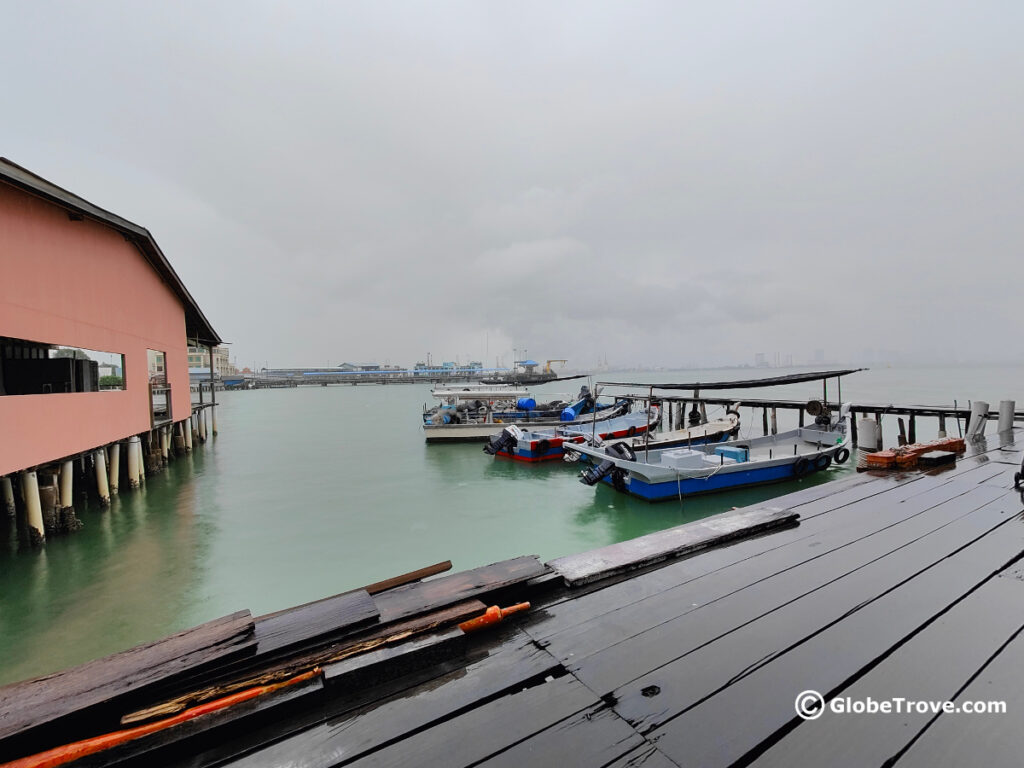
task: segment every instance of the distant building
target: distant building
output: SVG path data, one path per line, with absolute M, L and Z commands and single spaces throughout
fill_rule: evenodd
M 760 352 L 755 354 L 755 367 L 762 368 L 767 368 L 768 364 L 765 353 Z
M 216 378 L 222 378 L 228 375 L 234 375 L 238 373 L 237 368 L 230 363 L 228 349 L 224 346 L 213 347 L 214 361 L 214 373 Z M 209 373 L 210 363 L 209 351 L 204 347 L 189 344 L 188 349 L 188 364 L 190 369 L 204 369 Z

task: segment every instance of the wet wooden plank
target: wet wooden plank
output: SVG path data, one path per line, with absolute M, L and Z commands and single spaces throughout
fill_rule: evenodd
M 647 742 L 605 705 L 601 703 L 551 726 L 478 765 L 482 768 L 522 768 L 526 766 L 604 766 Z
M 899 518 L 880 531 L 870 517 L 881 513 L 880 503 L 864 509 L 865 530 L 854 526 L 827 531 L 799 546 L 757 559 L 754 568 L 732 568 L 711 579 L 666 592 L 651 600 L 628 605 L 599 621 L 587 622 L 550 638 L 548 648 L 599 693 L 610 691 L 662 664 L 669 663 L 759 617 L 812 596 L 810 602 L 827 606 L 835 593 L 845 594 L 852 605 L 933 561 L 935 546 L 948 546 L 947 553 L 960 544 L 962 536 L 976 527 L 972 522 L 954 523 L 1001 494 L 998 490 L 961 486 L 962 496 L 950 498 L 950 488 L 938 488 L 895 505 Z M 790 630 L 817 620 L 818 616 L 797 606 L 788 610 L 798 614 Z M 847 603 L 837 603 L 834 611 L 841 613 Z M 814 592 L 832 586 L 817 597 Z
M 410 615 L 440 608 L 453 603 L 499 591 L 547 573 L 548 569 L 534 556 L 523 556 L 478 568 L 391 589 L 374 596 L 380 611 L 380 622 L 393 621 Z
M 816 547 L 815 538 L 823 532 L 843 528 L 844 541 L 852 541 L 875 532 L 919 512 L 920 508 L 911 509 L 902 505 L 903 500 L 937 488 L 947 482 L 929 478 L 922 482 L 897 485 L 887 482 L 877 487 L 889 490 L 884 497 L 875 498 L 877 493 L 850 496 L 845 491 L 834 497 L 839 506 L 826 514 L 820 510 L 801 519 L 799 526 L 775 532 L 769 537 L 742 540 L 668 564 L 660 569 L 617 583 L 600 590 L 545 606 L 527 621 L 526 628 L 536 639 L 546 639 L 569 628 L 639 601 L 702 579 L 732 578 L 727 571 L 737 567 L 748 569 L 752 575 L 740 577 L 735 581 L 751 583 L 784 568 L 793 566 L 823 551 L 808 556 L 803 548 L 812 545 Z M 868 498 L 874 499 L 869 505 L 856 505 Z
M 1024 633 L 1017 635 L 978 675 L 953 701 L 959 708 L 965 702 L 1005 702 L 1005 713 L 955 713 L 939 715 L 910 747 L 894 764 L 899 768 L 916 768 L 965 765 L 1020 766 L 1024 752 L 1024 732 L 1021 727 L 1020 712 L 1024 710 Z
M 368 585 L 364 589 L 371 595 L 428 578 L 452 569 L 452 562 L 448 560 Z
M 1024 626 L 1024 583 L 1016 579 L 998 576 L 985 583 L 840 694 L 855 700 L 887 701 L 897 697 L 918 701 L 952 701 L 962 687 Z M 801 724 L 752 763 L 759 768 L 783 768 L 819 763 L 825 755 L 829 765 L 835 768 L 881 765 L 905 747 L 935 716 L 914 711 L 896 714 L 836 713 L 826 707 L 818 719 Z
M 268 655 L 309 642 L 314 639 L 376 622 L 380 615 L 374 599 L 364 590 L 358 590 L 311 603 L 257 620 L 255 628 L 257 643 L 257 654 L 261 656 Z
M 345 765 L 367 768 L 371 766 L 385 766 L 389 768 L 416 767 L 432 765 L 459 768 L 476 764 L 560 721 L 600 703 L 591 691 L 569 675 L 522 690 L 518 690 L 475 707 L 468 711 Z
M 155 641 L 76 667 L 31 680 L 0 688 L 0 739 L 7 739 L 56 722 L 64 718 L 89 716 L 90 710 L 130 696 L 171 678 L 249 650 L 254 646 L 253 621 L 249 611 L 241 611 Z M 79 736 L 73 729 L 68 729 L 71 740 Z
M 822 630 L 793 642 L 781 629 L 759 628 L 770 634 L 750 635 L 747 640 L 760 646 L 760 658 L 737 674 L 724 665 L 718 665 L 721 676 L 710 692 L 704 679 L 682 692 L 679 679 L 665 677 L 668 698 L 661 701 L 664 711 L 656 714 L 638 688 L 625 693 L 639 718 L 658 723 L 649 736 L 668 757 L 682 764 L 728 764 L 755 758 L 798 719 L 791 705 L 798 690 L 813 689 L 831 694 L 847 687 L 1011 559 L 1017 557 L 1024 546 L 1024 527 L 1014 512 L 1005 523 L 926 570 L 851 610 L 847 615 Z M 773 647 L 765 647 L 764 638 L 771 637 Z M 717 727 L 728 720 L 728 729 Z M 730 649 L 723 647 L 719 651 L 726 655 Z
M 829 557 L 816 562 L 806 575 L 824 586 L 805 592 L 795 599 L 772 597 L 771 592 L 749 590 L 693 613 L 683 627 L 664 625 L 583 661 L 577 675 L 601 694 L 613 688 L 622 706 L 618 711 L 644 730 L 678 714 L 774 656 L 794 647 L 867 605 L 906 580 L 911 580 L 974 538 L 995 529 L 1010 516 L 996 503 L 963 517 L 895 551 L 883 543 L 880 557 L 845 575 L 830 579 Z M 643 666 L 630 659 L 627 649 L 649 657 L 648 672 L 635 676 Z M 652 703 L 641 692 L 652 684 L 669 694 Z M 954 513 L 967 511 L 961 505 L 951 504 Z M 799 570 L 786 574 L 799 576 Z
M 558 558 L 549 562 L 548 566 L 563 576 L 568 585 L 576 586 L 664 560 L 705 549 L 795 523 L 798 517 L 797 513 L 779 509 L 754 508 L 717 515 L 673 528 L 575 555 Z
M 406 640 L 396 645 L 386 646 L 323 667 L 324 679 L 331 685 L 373 685 L 382 676 L 392 678 L 411 670 L 464 652 L 467 644 L 467 635 L 456 626 L 442 631 Z
M 646 743 L 644 745 L 608 764 L 605 768 L 678 768 L 677 764 L 671 761 L 653 745 Z
M 446 721 L 463 711 L 469 710 L 553 673 L 560 666 L 554 658 L 539 648 L 523 633 L 516 632 L 490 655 L 432 681 L 428 685 L 404 690 L 385 700 L 337 717 L 254 752 L 238 761 L 241 766 L 256 766 L 288 764 L 296 767 L 331 766 L 358 758 L 406 736 Z M 581 705 L 579 709 L 591 704 L 591 700 Z M 449 765 L 444 759 L 437 764 Z

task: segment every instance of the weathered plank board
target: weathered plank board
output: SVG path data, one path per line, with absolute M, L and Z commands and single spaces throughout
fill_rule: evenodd
M 784 550 L 778 550 L 751 561 L 719 572 L 715 578 L 695 581 L 636 602 L 566 630 L 549 638 L 548 650 L 577 669 L 589 655 L 604 651 L 596 666 L 608 665 L 616 678 L 611 682 L 599 674 L 586 680 L 603 692 L 629 679 L 623 675 L 645 672 L 644 665 L 664 663 L 732 629 L 738 624 L 782 606 L 863 567 L 867 563 L 893 553 L 966 514 L 984 502 L 980 499 L 961 506 L 951 501 L 977 489 L 966 483 L 956 491 L 943 487 L 890 506 L 876 503 L 860 510 L 863 514 L 849 525 L 829 529 Z M 990 489 L 982 493 L 984 501 L 992 501 L 999 493 Z M 674 644 L 665 640 L 685 633 L 686 640 Z M 690 627 L 697 620 L 700 627 Z M 747 612 L 751 605 L 756 613 Z
M 1000 576 L 989 580 L 840 694 L 855 700 L 885 701 L 898 697 L 919 701 L 944 701 L 954 699 L 957 693 L 1024 624 L 1024 610 L 1012 608 L 1024 604 L 1024 582 Z M 819 763 L 826 755 L 828 764 L 836 768 L 881 765 L 902 750 L 934 717 L 932 713 L 904 712 L 897 715 L 834 713 L 827 706 L 816 720 L 800 725 L 754 762 L 760 768 L 782 768 Z M 960 721 L 958 725 L 972 727 L 970 723 Z M 973 755 L 986 754 L 983 749 Z
M 605 768 L 679 768 L 676 764 L 668 759 L 652 745 L 646 744 L 608 764 Z
M 600 703 L 594 694 L 572 677 L 566 676 L 500 697 L 354 761 L 350 765 L 362 768 L 377 766 L 418 768 L 425 765 L 458 768 L 475 764 L 542 730 L 552 724 Z
M 1024 543 L 1024 526 L 1014 517 L 985 536 L 919 574 L 862 605 L 836 623 L 793 644 L 780 637 L 780 649 L 728 681 L 729 670 L 723 667 L 713 695 L 708 698 L 704 680 L 681 696 L 672 695 L 681 691 L 675 679 L 670 684 L 671 707 L 652 718 L 664 723 L 650 734 L 667 757 L 683 764 L 700 765 L 712 760 L 720 764 L 751 759 L 786 731 L 798 717 L 789 705 L 798 691 L 812 688 L 830 695 L 853 682 L 1007 562 L 1019 554 Z M 728 717 L 729 729 L 715 728 Z M 631 706 L 640 697 L 629 694 Z M 643 718 L 651 717 L 650 707 Z M 761 653 L 765 651 L 761 634 Z
M 548 563 L 549 567 L 562 575 L 568 585 L 576 586 L 675 557 L 705 549 L 734 540 L 756 535 L 797 521 L 798 514 L 787 510 L 766 508 L 755 508 L 747 510 L 725 513 L 580 554 L 558 558 Z
M 375 596 L 382 623 L 392 621 L 415 614 L 437 609 L 456 602 L 485 595 L 547 573 L 548 569 L 540 563 L 536 556 L 523 556 L 474 569 L 399 587 L 381 593 Z
M 502 695 L 520 689 L 530 681 L 549 675 L 559 667 L 557 661 L 536 646 L 522 632 L 516 632 L 490 655 L 433 681 L 423 688 L 397 694 L 386 700 L 307 729 L 240 759 L 238 765 L 245 766 L 288 764 L 295 767 L 330 766 L 358 758 L 406 736 L 445 721 L 459 713 Z M 582 709 L 597 700 L 593 696 L 577 708 Z M 446 760 L 440 759 L 438 765 L 452 765 Z
M 761 571 L 761 577 L 749 577 L 750 582 L 808 558 L 803 552 L 783 552 L 788 548 L 808 546 L 823 532 L 845 527 L 849 542 L 897 522 L 921 510 L 909 510 L 899 502 L 945 483 L 928 478 L 927 482 L 896 484 L 884 480 L 877 488 L 889 490 L 882 500 L 864 506 L 855 503 L 877 495 L 878 491 L 864 496 L 841 492 L 834 497 L 838 506 L 827 515 L 819 510 L 807 516 L 801 511 L 800 526 L 777 531 L 770 536 L 737 541 L 722 547 L 700 552 L 696 556 L 683 558 L 642 576 L 620 581 L 600 590 L 563 600 L 546 606 L 524 625 L 535 639 L 545 639 L 580 623 L 697 580 L 708 578 L 719 579 L 725 570 L 736 567 L 755 568 Z M 769 555 L 773 560 L 759 560 Z
M 830 579 L 828 557 L 813 563 L 815 573 L 808 569 L 808 577 L 825 586 L 763 604 L 771 593 L 748 591 L 693 613 L 683 633 L 667 624 L 586 659 L 577 673 L 588 685 L 617 687 L 616 695 L 622 700 L 620 712 L 644 731 L 671 718 L 776 657 L 857 612 L 907 580 L 911 581 L 972 539 L 996 528 L 1009 517 L 995 504 L 961 518 L 898 549 L 888 551 L 862 567 Z M 649 671 L 636 677 L 642 666 L 629 660 L 628 651 L 650 654 Z M 654 684 L 665 693 L 652 702 L 640 692 Z M 626 669 L 616 670 L 614 664 L 625 664 Z M 602 693 L 610 688 L 596 687 Z
M 458 626 L 453 628 L 407 640 L 396 645 L 383 647 L 325 666 L 323 670 L 325 680 L 332 685 L 364 685 L 374 683 L 373 676 L 382 674 L 385 666 L 388 677 L 396 677 L 404 672 L 429 663 L 433 660 L 450 657 L 464 651 L 468 637 Z
M 965 702 L 1005 702 L 1005 713 L 957 713 L 940 715 L 894 764 L 900 768 L 967 765 L 1020 766 L 1024 752 L 1024 740 L 1019 713 L 1024 710 L 1024 680 L 1021 672 L 1024 667 L 1024 633 L 1017 635 L 980 673 L 953 701 L 959 707 Z
M 645 744 L 645 740 L 604 704 L 587 709 L 549 727 L 478 765 L 482 768 L 521 768 L 525 766 L 603 766 Z
M 364 590 L 358 590 L 308 604 L 258 619 L 255 625 L 255 635 L 257 642 L 257 655 L 264 656 L 308 642 L 316 638 L 375 622 L 380 615 L 374 599 Z
M 7 739 L 71 716 L 85 716 L 91 708 L 106 704 L 183 673 L 250 649 L 254 644 L 252 617 L 248 611 L 241 611 L 135 648 L 46 676 L 0 688 L 0 739 Z

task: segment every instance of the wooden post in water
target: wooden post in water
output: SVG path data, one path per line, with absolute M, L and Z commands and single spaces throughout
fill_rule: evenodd
M 882 425 L 882 419 L 881 412 L 876 412 L 875 417 L 878 428 L 878 443 L 879 449 L 884 449 L 884 443 Z
M 771 434 L 775 436 L 778 432 L 777 423 L 777 409 L 773 406 L 771 410 Z
M 768 411 L 767 407 L 762 409 L 763 411 L 762 417 L 763 435 L 767 436 L 769 434 L 768 419 Z
M 802 429 L 805 425 L 805 409 L 802 405 L 798 410 L 798 426 Z
M 22 471 L 21 476 L 21 483 L 22 497 L 26 507 L 28 531 L 31 544 L 34 546 L 42 544 L 45 540 L 45 535 L 37 476 L 35 471 Z
M 916 416 L 912 412 L 909 416 L 909 420 L 908 441 L 913 444 L 917 442 L 916 437 Z
M 110 503 L 110 492 L 106 465 L 105 450 L 101 448 L 95 451 L 93 461 L 99 499 L 101 506 L 108 506 Z
M 59 504 L 62 510 L 70 509 L 73 505 L 73 477 L 74 473 L 73 460 L 67 460 L 61 464 L 59 475 Z
M 0 492 L 7 515 L 14 516 L 16 512 L 15 500 L 12 482 L 9 476 L 0 477 Z
M 898 427 L 899 431 L 898 440 L 898 445 L 902 446 L 907 444 L 906 430 L 904 420 L 902 417 L 898 417 Z
M 139 468 L 140 444 L 139 437 L 136 435 L 130 438 L 127 444 L 127 461 L 129 485 L 130 489 L 135 489 L 139 488 L 140 482 L 139 478 L 140 472 Z
M 857 418 L 856 414 L 851 409 L 850 416 L 850 420 L 851 434 L 852 440 L 854 445 L 858 445 L 858 437 Z
M 940 413 L 939 418 L 938 438 L 944 438 L 947 436 L 946 427 L 945 415 L 941 414 Z
M 119 490 L 120 470 L 120 457 L 121 449 L 119 443 L 114 443 L 109 446 L 108 471 L 108 484 L 111 495 L 117 495 Z

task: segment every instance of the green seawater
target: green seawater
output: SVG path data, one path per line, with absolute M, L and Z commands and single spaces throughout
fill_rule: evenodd
M 606 487 L 588 488 L 577 481 L 579 466 L 557 462 L 532 466 L 486 456 L 478 443 L 425 446 L 420 425 L 421 406 L 430 399 L 427 385 L 342 386 L 218 393 L 218 437 L 149 479 L 141 492 L 122 492 L 107 510 L 81 506 L 77 510 L 86 527 L 74 534 L 50 538 L 40 550 L 20 548 L 10 519 L 0 519 L 0 684 L 40 675 L 108 654 L 246 607 L 256 615 L 323 597 L 448 559 L 460 570 L 524 554 L 537 554 L 544 560 L 631 538 L 737 507 L 753 504 L 849 473 L 853 462 L 800 481 L 659 504 L 630 499 Z M 996 409 L 999 399 L 1014 398 L 1024 409 L 1024 366 L 958 368 L 880 368 L 850 376 L 843 385 L 843 399 L 884 403 L 952 404 L 953 399 L 984 398 Z M 786 371 L 719 371 L 604 374 L 597 379 L 654 382 L 736 379 Z M 804 399 L 821 396 L 821 386 L 811 384 L 759 392 L 764 396 Z M 577 391 L 580 381 L 554 383 L 533 389 L 540 399 Z M 743 435 L 761 435 L 761 415 L 743 409 Z M 796 413 L 779 411 L 779 430 L 795 426 Z M 935 420 L 920 421 L 918 438 L 934 437 Z M 895 443 L 896 419 L 886 418 L 886 444 Z

